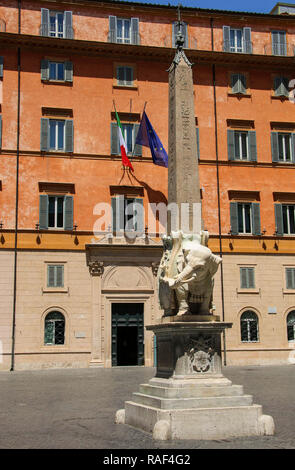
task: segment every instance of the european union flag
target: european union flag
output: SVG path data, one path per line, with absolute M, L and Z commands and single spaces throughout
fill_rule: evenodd
M 154 164 L 161 166 L 168 167 L 168 156 L 160 140 L 152 126 L 145 112 L 144 111 L 142 118 L 136 139 L 135 145 L 136 144 L 142 145 L 150 148 Z

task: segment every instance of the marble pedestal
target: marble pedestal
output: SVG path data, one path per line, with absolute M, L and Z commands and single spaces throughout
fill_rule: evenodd
M 157 369 L 156 376 L 147 383 L 140 385 L 139 392 L 133 393 L 132 400 L 125 402 L 125 409 L 117 411 L 116 422 L 128 424 L 145 431 L 153 433 L 153 437 L 160 440 L 175 439 L 222 439 L 242 436 L 269 435 L 274 433 L 274 425 L 272 417 L 262 414 L 262 406 L 253 404 L 252 396 L 243 394 L 243 386 L 235 385 L 223 376 L 221 369 L 221 334 L 224 329 L 232 326 L 232 324 L 218 321 L 218 317 L 211 316 L 184 316 L 164 317 L 159 325 L 146 326 L 148 330 L 152 330 L 157 337 Z

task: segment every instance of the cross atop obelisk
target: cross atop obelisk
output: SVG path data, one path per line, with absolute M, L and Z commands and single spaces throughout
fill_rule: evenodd
M 176 53 L 172 63 L 169 69 L 169 152 L 168 175 L 168 202 L 177 204 L 180 214 L 182 204 L 187 202 L 189 209 L 188 214 L 188 228 L 183 225 L 184 220 L 180 220 L 180 227 L 187 233 L 192 233 L 201 229 L 201 213 L 199 210 L 199 219 L 193 226 L 193 205 L 201 204 L 198 165 L 196 130 L 194 103 L 192 69 L 192 65 L 188 59 L 183 49 L 184 45 L 184 37 L 181 31 L 183 23 L 180 18 L 180 9 L 178 5 L 178 32 L 176 38 Z M 170 233 L 171 228 L 168 222 L 168 233 Z

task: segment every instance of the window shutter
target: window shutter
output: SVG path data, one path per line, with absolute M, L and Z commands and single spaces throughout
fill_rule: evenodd
M 247 280 L 247 268 L 240 268 L 240 278 L 241 288 L 246 288 L 248 287 Z
M 238 235 L 239 232 L 238 227 L 238 203 L 231 202 L 230 205 L 230 215 L 231 227 L 231 231 L 232 235 Z
M 278 236 L 282 236 L 283 234 L 283 216 L 282 205 L 280 204 L 275 204 L 275 217 L 276 229 L 276 233 Z
M 282 92 L 283 96 L 288 97 L 289 97 L 289 80 L 287 78 L 283 77 L 282 78 Z
M 250 131 L 248 132 L 249 146 L 249 153 L 250 153 L 249 157 L 250 161 L 257 161 L 257 154 L 256 135 L 256 131 Z
M 254 268 L 249 268 L 247 269 L 248 277 L 248 288 L 253 288 L 254 290 L 255 286 L 254 271 Z
M 279 160 L 279 148 L 278 137 L 278 133 L 276 132 L 271 132 L 271 139 L 272 157 L 272 161 L 274 162 L 278 162 Z
M 295 163 L 295 133 L 292 133 L 291 136 L 291 158 L 293 163 Z
M 49 61 L 46 59 L 42 59 L 41 62 L 41 80 L 49 80 Z
M 260 204 L 258 203 L 251 203 L 251 207 L 252 223 L 252 231 L 253 235 L 261 235 L 261 231 L 260 214 Z
M 69 39 L 73 39 L 74 35 L 73 37 L 72 17 L 72 11 L 66 11 L 64 12 L 65 24 L 65 38 Z
M 136 212 L 136 221 L 135 230 L 140 234 L 142 234 L 144 231 L 144 216 L 143 199 L 141 198 L 136 198 L 134 201 L 135 205 L 136 204 L 135 208 Z
M 230 52 L 230 27 L 228 26 L 223 26 L 223 48 L 224 52 Z
M 240 74 L 231 74 L 231 83 L 232 93 L 236 93 L 234 94 L 240 93 Z
M 117 232 L 124 231 L 125 225 L 124 227 L 125 217 L 125 213 L 124 196 L 116 196 L 118 197 L 114 197 L 111 199 L 112 211 L 112 228 L 113 232 Z
M 274 82 L 274 88 L 275 96 L 280 96 L 281 94 L 281 77 L 275 77 Z
M 0 150 L 2 147 L 2 115 L 0 115 Z
M 40 139 L 41 141 L 40 143 L 41 151 L 47 151 L 49 148 L 49 119 L 47 118 L 41 118 L 41 135 Z
M 279 53 L 279 33 L 277 32 L 272 32 L 272 51 L 274 55 L 278 55 Z
M 246 94 L 247 92 L 246 76 L 242 74 L 240 74 L 240 91 L 242 94 Z
M 119 155 L 120 153 L 119 144 L 118 127 L 116 123 L 111 123 L 111 155 Z
M 122 87 L 125 83 L 125 76 L 124 69 L 126 68 L 122 67 L 117 67 L 117 83 L 118 85 L 122 85 Z
M 287 78 L 283 77 L 276 77 L 274 80 L 274 86 L 275 96 L 284 96 L 288 97 L 289 95 L 289 82 Z
M 3 66 L 4 60 L 3 56 L 0 56 L 0 76 L 2 79 L 3 75 Z
M 56 270 L 56 284 L 55 282 L 56 287 L 63 287 L 64 285 L 63 275 L 64 273 L 64 266 L 62 265 L 58 265 L 60 266 L 55 266 Z
M 125 84 L 129 86 L 132 86 L 133 84 L 133 68 L 131 67 L 126 67 L 125 72 L 126 73 L 125 80 Z
M 54 287 L 56 285 L 55 280 L 55 266 L 51 265 L 48 265 L 47 270 L 47 287 Z
M 196 127 L 196 134 L 197 150 L 197 157 L 199 161 L 200 158 L 200 154 L 199 139 L 199 129 L 200 128 Z
M 73 148 L 74 142 L 73 143 L 74 137 L 74 133 L 73 120 L 66 120 L 65 123 L 65 152 L 73 152 Z
M 44 8 L 41 8 L 41 36 L 49 36 L 49 10 Z
M 116 24 L 117 26 L 116 16 L 109 16 L 109 34 L 108 38 L 109 42 L 114 43 L 116 43 L 117 39 Z
M 294 276 L 295 272 L 294 268 L 286 268 L 286 288 L 289 289 L 294 289 L 295 287 L 294 280 Z
M 143 146 L 136 144 L 134 148 L 134 155 L 137 156 L 142 156 L 142 147 Z M 140 124 L 134 124 L 134 143 L 135 143 L 137 135 L 139 130 Z
M 40 195 L 39 200 L 39 227 L 41 230 L 46 229 L 48 229 L 48 195 Z
M 131 43 L 137 45 L 140 43 L 139 36 L 139 19 L 137 18 L 131 18 Z
M 73 196 L 65 196 L 64 209 L 64 229 L 67 230 L 73 230 Z
M 69 61 L 65 61 L 64 66 L 64 77 L 65 81 L 70 82 L 74 81 L 73 80 L 73 63 Z
M 251 28 L 249 27 L 244 27 L 243 30 L 244 48 L 243 52 L 247 54 L 251 54 L 252 52 L 251 34 Z
M 227 131 L 228 143 L 228 159 L 231 160 L 235 160 L 235 131 L 233 130 L 229 130 Z

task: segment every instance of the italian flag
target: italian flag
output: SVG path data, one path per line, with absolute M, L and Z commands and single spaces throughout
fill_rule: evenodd
M 130 171 L 134 171 L 133 167 L 130 161 L 127 156 L 127 149 L 125 141 L 123 135 L 123 131 L 121 123 L 118 115 L 116 111 L 115 112 L 115 113 L 117 121 L 119 137 L 120 142 L 120 146 L 122 161 L 123 166 L 128 167 L 132 170 Z

